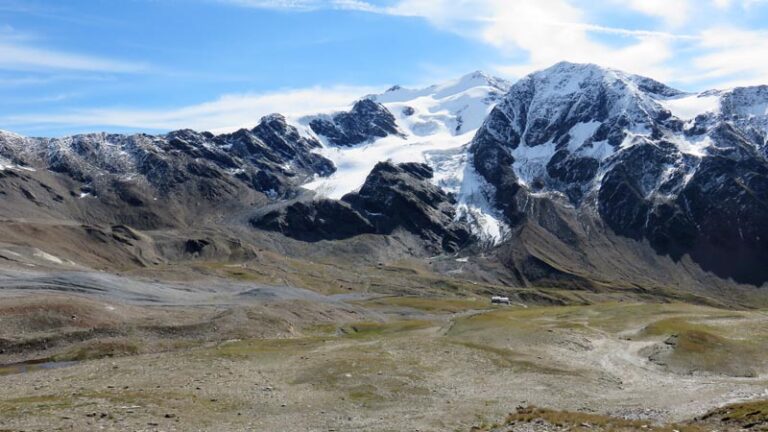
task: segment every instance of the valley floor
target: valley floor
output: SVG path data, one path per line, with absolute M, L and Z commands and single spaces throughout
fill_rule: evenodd
M 469 431 L 473 426 L 490 430 L 521 407 L 534 406 L 589 415 L 606 415 L 648 423 L 652 429 L 665 422 L 682 422 L 729 403 L 768 398 L 768 313 L 762 310 L 736 311 L 679 303 L 609 301 L 569 306 L 514 305 L 491 308 L 484 297 L 415 297 L 366 294 L 326 295 L 303 290 L 273 288 L 242 292 L 231 286 L 223 293 L 206 296 L 204 290 L 191 290 L 187 303 L 166 304 L 161 301 L 132 301 L 92 294 L 39 291 L 33 295 L 17 286 L 0 291 L 0 355 L 7 366 L 0 368 L 0 431 L 62 430 L 155 431 Z M 33 359 L 49 361 L 41 366 L 22 362 Z

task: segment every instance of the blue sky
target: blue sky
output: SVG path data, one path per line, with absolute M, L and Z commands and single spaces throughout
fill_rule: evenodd
M 596 63 L 650 76 L 689 91 L 768 82 L 768 1 L 757 0 L 257 0 L 0 0 L 0 128 L 28 135 L 51 136 L 98 130 L 155 132 L 185 127 L 221 131 L 252 125 L 267 112 L 314 112 L 340 107 L 369 92 L 380 91 L 393 84 L 427 85 L 480 69 L 512 80 L 561 60 Z

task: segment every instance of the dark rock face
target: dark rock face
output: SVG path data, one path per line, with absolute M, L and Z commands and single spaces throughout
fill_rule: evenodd
M 280 232 L 287 236 L 304 241 L 334 240 L 347 238 L 363 234 L 391 234 L 398 229 L 403 229 L 417 236 L 433 249 L 455 251 L 468 244 L 471 238 L 468 228 L 454 221 L 455 211 L 453 199 L 429 181 L 433 175 L 432 169 L 427 165 L 415 163 L 395 164 L 383 162 L 376 165 L 359 192 L 348 194 L 339 201 L 325 199 L 294 203 L 273 211 L 250 222 L 256 227 Z
M 703 160 L 695 173 L 675 197 L 667 200 L 646 198 L 639 193 L 636 176 L 628 175 L 626 171 L 606 178 L 601 189 L 600 212 L 606 222 L 618 233 L 637 239 L 647 238 L 659 253 L 667 254 L 678 260 L 687 254 L 704 268 L 723 278 L 731 278 L 739 282 L 760 285 L 768 279 L 768 270 L 765 265 L 768 255 L 768 224 L 768 163 L 755 161 L 741 162 L 727 157 L 715 156 Z
M 710 92 L 721 99 L 720 111 L 703 114 L 688 122 L 678 119 L 664 107 L 663 101 L 683 94 L 655 81 L 589 65 L 576 65 L 564 63 L 522 79 L 492 112 L 474 139 L 470 150 L 478 173 L 495 188 L 495 203 L 513 227 L 536 216 L 543 225 L 550 217 L 534 214 L 525 204 L 531 202 L 532 192 L 560 193 L 582 213 L 597 214 L 614 233 L 640 241 L 648 241 L 657 253 L 679 260 L 687 255 L 705 270 L 725 279 L 757 285 L 768 282 L 768 189 L 768 163 L 766 159 L 768 116 L 755 114 L 755 107 L 768 103 L 768 87 L 737 89 L 727 93 Z
M 524 215 L 517 207 L 515 198 L 522 188 L 518 182 L 518 178 L 513 168 L 514 158 L 510 150 L 519 145 L 519 137 L 513 133 L 509 124 L 510 120 L 502 110 L 494 109 L 486 120 L 483 127 L 478 132 L 474 139 L 470 150 L 474 159 L 474 165 L 477 172 L 491 184 L 495 186 L 495 193 L 494 200 L 496 205 L 512 225 L 519 222 Z
M 406 163 L 397 165 L 387 162 L 381 162 L 374 167 L 359 192 L 346 195 L 342 200 L 349 203 L 367 217 L 380 233 L 390 233 L 400 227 L 418 236 L 430 244 L 437 245 L 446 250 L 455 251 L 466 245 L 471 237 L 467 228 L 454 221 L 455 214 L 454 199 L 429 181 L 433 176 L 433 171 L 429 166 L 417 163 Z
M 368 220 L 346 203 L 334 200 L 321 199 L 307 202 L 296 202 L 276 211 L 271 212 L 260 218 L 251 220 L 252 225 L 258 228 L 279 232 L 288 237 L 303 241 L 312 242 L 324 240 L 338 240 L 369 233 L 375 233 L 376 229 Z
M 313 152 L 321 144 L 315 140 L 304 138 L 278 114 L 264 118 L 254 129 L 216 136 L 210 133 L 181 130 L 158 136 L 145 135 L 87 134 L 57 139 L 27 138 L 0 132 L 0 158 L 13 162 L 15 167 L 9 171 L 35 179 L 45 177 L 57 191 L 50 200 L 43 200 L 39 191 L 25 187 L 47 211 L 85 220 L 111 224 L 128 224 L 145 230 L 179 224 L 179 218 L 193 220 L 196 208 L 222 208 L 292 196 L 305 181 L 316 176 L 328 176 L 336 170 L 332 162 Z M 0 180 L 0 190 L 7 192 L 21 190 L 17 182 Z M 47 173 L 55 173 L 56 179 L 47 179 Z
M 391 135 L 400 135 L 395 118 L 384 106 L 370 99 L 363 99 L 355 103 L 351 111 L 336 114 L 331 119 L 319 118 L 310 121 L 310 127 L 314 132 L 327 138 L 335 146 L 352 146 Z
M 677 199 L 670 215 L 654 220 L 656 227 L 649 235 L 659 247 L 677 255 L 683 252 L 689 252 L 693 259 L 722 277 L 731 277 L 735 280 L 759 285 L 768 280 L 768 198 L 768 165 L 763 161 L 752 160 L 745 163 L 723 157 L 715 157 L 704 161 Z
M 281 189 L 275 187 L 278 182 L 277 177 L 288 178 L 290 184 L 298 184 L 314 175 L 327 176 L 336 171 L 333 163 L 312 151 L 322 146 L 316 140 L 302 137 L 295 128 L 287 124 L 286 119 L 277 113 L 263 118 L 259 124 L 251 130 L 242 129 L 232 134 L 216 136 L 216 142 L 220 148 L 229 148 L 233 154 L 245 160 L 258 169 L 258 173 L 251 173 L 245 177 L 255 184 L 269 184 L 274 191 Z
M 311 151 L 322 146 L 317 140 L 301 137 L 296 129 L 286 123 L 286 119 L 277 113 L 262 119 L 261 123 L 253 129 L 252 133 L 262 140 L 268 149 L 275 151 L 278 155 L 278 160 L 287 160 L 294 167 L 303 172 L 323 176 L 331 175 L 335 170 L 332 162 Z

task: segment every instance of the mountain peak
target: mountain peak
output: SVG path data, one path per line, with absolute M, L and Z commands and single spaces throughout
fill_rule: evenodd
M 491 87 L 505 92 L 510 87 L 510 83 L 501 78 L 495 77 L 483 71 L 478 70 L 462 76 L 456 80 L 449 82 L 437 87 L 443 87 L 443 89 L 452 89 L 457 90 L 457 92 L 477 87 Z
M 539 81 L 558 83 L 597 83 L 616 80 L 625 81 L 631 81 L 631 75 L 620 71 L 602 67 L 595 64 L 584 63 L 559 62 L 551 67 L 538 71 L 532 73 L 522 80 L 531 79 Z
M 595 64 L 596 63 L 581 63 L 566 61 L 561 61 L 547 68 L 543 70 L 586 70 L 607 72 L 613 70 L 613 69 Z
M 489 88 L 494 91 L 502 93 L 506 93 L 511 86 L 511 83 L 501 78 L 495 77 L 483 71 L 477 70 L 452 80 L 422 88 L 417 89 L 404 87 L 400 85 L 394 85 L 381 94 L 365 96 L 366 98 L 381 103 L 387 103 L 408 101 L 421 97 L 429 96 L 440 99 L 460 94 L 473 89 L 483 89 L 487 92 Z
M 12 138 L 17 139 L 25 138 L 21 135 L 13 132 L 0 129 L 0 138 L 8 139 Z
M 279 113 L 272 113 L 262 117 L 259 122 L 260 123 L 271 123 L 275 122 L 284 123 L 286 122 L 286 118 L 283 114 Z
M 611 86 L 616 85 L 633 93 L 642 93 L 667 97 L 679 96 L 684 93 L 650 78 L 590 63 L 575 63 L 564 61 L 545 69 L 531 73 L 520 81 L 532 80 L 549 84 L 550 89 L 559 92 L 573 93 L 586 86 Z
M 481 82 L 490 83 L 498 79 L 485 72 L 481 70 L 477 70 L 466 74 L 459 78 L 459 81 L 466 81 Z

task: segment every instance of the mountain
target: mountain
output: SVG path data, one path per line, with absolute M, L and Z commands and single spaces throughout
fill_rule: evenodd
M 449 82 L 420 89 L 411 89 L 395 86 L 384 93 L 365 97 L 352 108 L 351 115 L 360 111 L 358 105 L 379 106 L 378 110 L 369 110 L 380 114 L 379 124 L 387 124 L 390 132 L 385 135 L 368 134 L 364 143 L 354 146 L 335 145 L 313 124 L 330 116 L 315 116 L 296 119 L 297 124 L 309 126 L 320 140 L 328 142 L 319 153 L 333 162 L 338 170 L 328 177 L 320 177 L 302 186 L 328 198 L 337 199 L 361 187 L 376 164 L 381 161 L 391 161 L 395 163 L 427 163 L 433 170 L 432 182 L 456 197 L 457 218 L 463 219 L 478 238 L 491 243 L 500 241 L 505 226 L 486 200 L 482 181 L 467 165 L 467 146 L 487 116 L 512 85 L 508 81 L 479 72 L 475 72 Z M 337 113 L 329 117 L 337 118 L 341 115 Z
M 280 232 L 290 237 L 315 240 L 346 238 L 367 233 L 390 234 L 400 227 L 418 237 L 431 253 L 460 250 L 475 240 L 492 244 L 501 239 L 502 222 L 490 216 L 495 213 L 479 189 L 477 176 L 469 172 L 467 165 L 468 144 L 488 114 L 511 86 L 508 82 L 478 71 L 449 82 L 421 89 L 407 89 L 396 85 L 380 95 L 369 95 L 356 102 L 348 112 L 329 113 L 292 119 L 297 128 L 325 144 L 317 152 L 334 163 L 336 170 L 328 176 L 317 175 L 302 187 L 313 191 L 324 200 L 308 197 L 254 218 L 250 221 L 255 226 Z M 327 228 L 328 220 L 346 220 L 342 233 Z
M 688 292 L 728 293 L 753 289 L 768 282 L 768 102 L 768 86 L 689 94 L 644 77 L 591 65 L 561 63 L 512 83 L 477 72 L 443 84 L 414 90 L 396 86 L 381 94 L 364 96 L 344 111 L 296 117 L 276 114 L 263 118 L 254 128 L 221 135 L 183 130 L 161 135 L 88 134 L 55 139 L 22 137 L 8 132 L 0 132 L 0 212 L 9 240 L 0 243 L 0 258 L 41 266 L 40 252 L 62 259 L 55 265 L 143 266 L 207 257 L 222 260 L 246 259 L 264 248 L 300 258 L 348 259 L 365 261 L 421 259 L 436 272 L 515 286 L 547 285 L 583 289 L 678 290 Z M 88 247 L 69 248 L 61 239 Z
M 434 175 L 431 166 L 420 163 L 403 163 L 379 162 L 375 166 L 358 192 L 352 192 L 345 195 L 339 201 L 328 199 L 314 199 L 310 201 L 298 201 L 272 211 L 263 216 L 251 220 L 256 227 L 278 231 L 287 236 L 306 241 L 337 240 L 364 234 L 391 234 L 399 227 L 419 237 L 433 253 L 456 252 L 468 245 L 471 236 L 468 227 L 456 218 L 455 199 L 431 182 Z
M 634 240 L 648 242 L 658 254 L 679 261 L 687 256 L 706 271 L 742 283 L 760 285 L 768 281 L 768 269 L 764 264 L 768 258 L 768 166 L 766 162 L 766 87 L 686 94 L 649 79 L 591 65 L 561 64 L 527 77 L 514 85 L 505 99 L 495 108 L 473 141 L 471 151 L 478 173 L 495 188 L 494 201 L 512 225 L 532 216 L 527 204 L 533 197 L 558 196 L 551 200 L 601 220 L 612 232 Z

